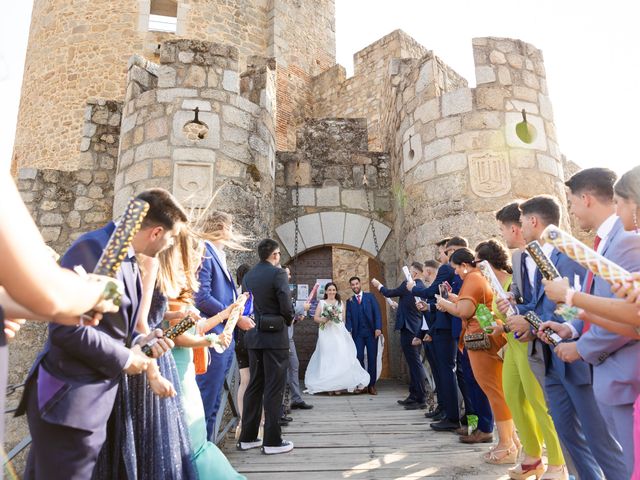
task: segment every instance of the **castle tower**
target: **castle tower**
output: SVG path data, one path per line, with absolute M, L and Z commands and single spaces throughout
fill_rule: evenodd
M 131 55 L 142 52 L 148 60 L 158 61 L 160 43 L 178 37 L 223 43 L 237 47 L 239 68 L 243 72 L 248 56 L 275 57 L 277 64 L 277 96 L 280 107 L 277 113 L 277 141 L 279 149 L 293 149 L 295 142 L 295 127 L 309 112 L 308 100 L 311 78 L 335 64 L 335 16 L 334 0 L 103 0 L 72 2 L 65 0 L 39 0 L 34 2 L 12 165 L 14 171 L 19 167 L 46 168 L 74 171 L 78 166 L 85 102 L 94 96 L 121 101 L 125 98 L 127 62 Z

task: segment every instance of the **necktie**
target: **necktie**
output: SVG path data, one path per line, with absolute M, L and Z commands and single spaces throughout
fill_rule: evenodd
M 592 271 L 589 271 L 587 275 L 587 279 L 586 279 L 584 292 L 591 295 L 592 291 L 594 282 L 594 275 Z M 594 240 L 594 249 L 596 252 L 601 241 L 601 239 L 597 234 Z M 583 325 L 583 334 L 590 329 L 590 323 L 585 321 Z
M 358 304 L 361 304 L 362 298 L 361 300 L 361 295 L 357 295 L 357 298 Z

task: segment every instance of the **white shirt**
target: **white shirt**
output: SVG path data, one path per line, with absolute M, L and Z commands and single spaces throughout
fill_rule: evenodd
M 596 233 L 597 236 L 601 238 L 600 242 L 597 249 L 597 253 L 601 253 L 608 238 L 615 224 L 618 219 L 618 215 L 613 214 L 609 217 L 601 224 Z

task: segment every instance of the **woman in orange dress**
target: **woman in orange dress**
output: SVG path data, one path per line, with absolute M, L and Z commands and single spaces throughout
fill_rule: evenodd
M 476 316 L 477 307 L 483 303 L 490 311 L 492 305 L 493 295 L 490 285 L 476 267 L 475 256 L 469 249 L 463 248 L 455 251 L 450 258 L 450 264 L 464 281 L 457 297 L 450 294 L 449 298 L 453 301 L 438 298 L 437 308 L 463 320 L 463 334 L 474 376 L 487 397 L 494 415 L 498 432 L 499 443 L 483 457 L 487 463 L 498 464 L 515 464 L 519 451 L 519 441 L 516 436 L 511 413 L 506 403 L 502 385 L 502 360 L 497 352 L 507 343 L 503 334 L 488 335 L 482 328 Z

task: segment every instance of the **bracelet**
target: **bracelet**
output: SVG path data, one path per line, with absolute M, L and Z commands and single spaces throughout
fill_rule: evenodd
M 576 290 L 572 288 L 568 288 L 565 295 L 565 303 L 568 307 L 572 307 L 573 305 L 573 298 L 576 292 Z

